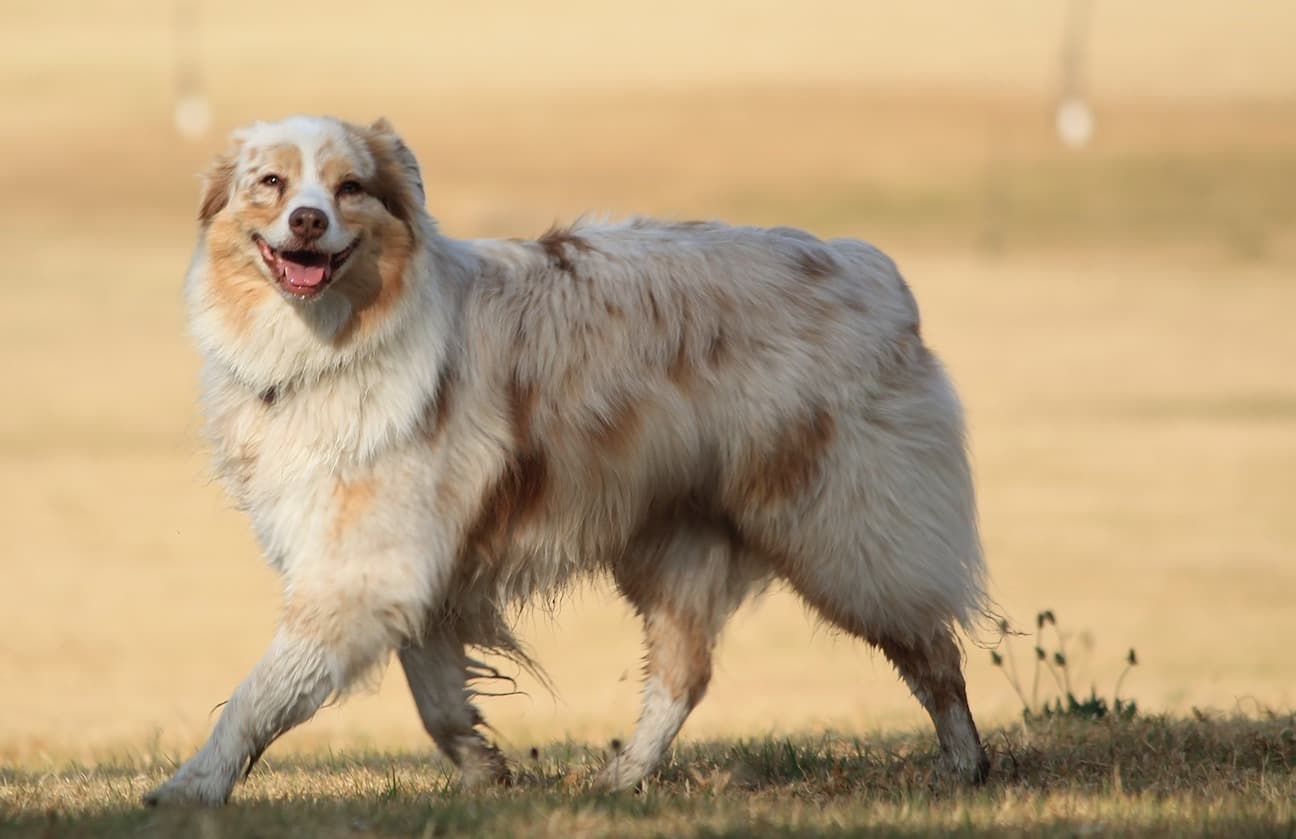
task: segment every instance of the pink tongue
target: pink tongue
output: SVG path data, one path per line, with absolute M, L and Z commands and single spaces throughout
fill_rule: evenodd
M 314 287 L 319 285 L 324 281 L 326 266 L 322 265 L 316 266 L 303 265 L 286 259 L 282 263 L 287 279 L 292 285 L 302 287 Z

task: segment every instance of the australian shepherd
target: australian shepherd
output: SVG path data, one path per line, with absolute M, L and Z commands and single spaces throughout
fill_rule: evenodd
M 707 688 L 716 638 L 743 598 L 773 581 L 783 581 L 827 622 L 880 648 L 933 719 L 946 767 L 968 783 L 984 780 L 989 767 L 967 703 L 957 631 L 984 612 L 984 573 L 960 404 L 941 365 L 922 340 L 914 297 L 889 258 L 861 240 L 822 240 L 796 229 L 635 220 L 552 229 L 537 240 L 453 240 L 429 217 L 417 160 L 385 120 L 365 128 L 327 117 L 296 117 L 241 129 L 204 178 L 199 239 L 184 285 L 191 329 L 204 361 L 200 391 L 216 467 L 284 583 L 282 622 L 262 658 L 229 699 L 207 743 L 144 801 L 222 804 L 269 744 L 396 652 L 427 732 L 470 784 L 509 779 L 508 762 L 486 737 L 467 682 L 479 669 L 470 647 L 526 657 L 509 631 L 515 605 L 605 571 L 642 618 L 647 652 L 641 716 L 633 734 L 595 778 L 603 788 L 630 788 L 652 771 Z

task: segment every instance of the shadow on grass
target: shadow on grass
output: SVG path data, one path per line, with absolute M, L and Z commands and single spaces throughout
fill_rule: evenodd
M 933 736 L 774 738 L 685 744 L 636 794 L 605 794 L 589 789 L 602 755 L 576 743 L 557 744 L 516 762 L 517 780 L 513 787 L 463 793 L 441 759 L 421 754 L 320 756 L 273 762 L 258 770 L 224 810 L 144 810 L 135 803 L 144 790 L 164 777 L 170 764 L 160 760 L 43 773 L 9 769 L 0 776 L 0 834 L 40 836 L 438 836 L 590 835 L 803 836 L 869 834 L 910 835 L 944 829 L 975 836 L 1013 830 L 1045 833 L 1116 829 L 1243 834 L 1296 828 L 1296 715 L 1256 719 L 1173 719 L 1155 716 L 1128 722 L 1063 720 L 991 731 L 985 740 L 995 763 L 991 781 L 981 789 L 965 790 L 940 773 Z

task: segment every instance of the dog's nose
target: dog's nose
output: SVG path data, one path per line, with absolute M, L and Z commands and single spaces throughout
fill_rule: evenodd
M 299 207 L 290 214 L 289 221 L 289 227 L 294 234 L 304 241 L 312 241 L 318 238 L 327 231 L 329 224 L 328 219 L 324 212 L 312 207 Z

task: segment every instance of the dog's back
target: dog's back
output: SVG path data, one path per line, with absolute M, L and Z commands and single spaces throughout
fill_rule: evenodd
M 643 530 L 663 526 L 662 512 L 686 505 L 692 515 L 734 535 L 774 570 L 824 576 L 825 595 L 850 576 L 836 565 L 868 567 L 868 581 L 845 593 L 872 623 L 969 617 L 980 605 L 980 558 L 958 406 L 938 364 L 922 343 L 914 300 L 890 260 L 872 247 L 850 239 L 826 243 L 799 231 L 639 221 L 552 231 L 535 243 L 480 243 L 484 270 L 467 297 L 463 320 L 465 389 L 455 408 L 466 417 L 506 416 L 516 451 L 503 475 L 523 497 L 505 498 L 511 487 L 491 490 L 510 515 L 486 508 L 480 547 L 500 556 L 516 552 L 526 565 L 552 563 L 555 579 L 591 563 L 611 562 Z

